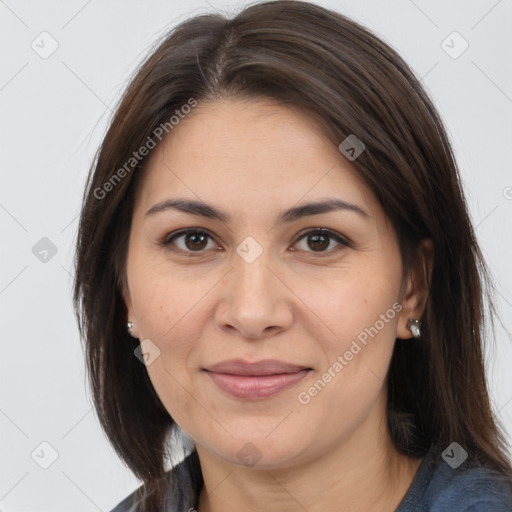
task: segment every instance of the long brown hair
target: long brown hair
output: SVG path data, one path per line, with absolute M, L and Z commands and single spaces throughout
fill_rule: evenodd
M 364 142 L 366 150 L 351 164 L 376 195 L 398 234 L 405 272 L 414 263 L 419 240 L 430 237 L 436 250 L 428 300 L 422 320 L 422 341 L 396 341 L 388 378 L 388 420 L 393 442 L 400 451 L 421 457 L 434 444 L 445 447 L 455 440 L 469 453 L 470 457 L 510 478 L 506 440 L 491 409 L 484 369 L 483 341 L 486 337 L 486 298 L 491 282 L 471 225 L 457 167 L 446 132 L 434 107 L 414 73 L 395 51 L 365 28 L 336 12 L 302 1 L 280 0 L 250 5 L 230 20 L 218 14 L 196 16 L 180 24 L 164 38 L 141 66 L 126 89 L 93 164 L 85 190 L 76 249 L 74 303 L 82 340 L 85 344 L 88 375 L 99 420 L 115 450 L 144 485 L 146 505 L 154 510 L 161 507 L 166 437 L 173 421 L 154 391 L 145 368 L 133 354 L 138 344 L 126 331 L 127 311 L 121 292 L 126 283 L 125 266 L 134 196 L 138 181 L 148 159 L 133 160 L 133 154 L 179 109 L 193 98 L 198 103 L 224 98 L 268 98 L 304 109 L 321 119 L 324 132 L 337 147 L 351 133 Z M 197 473 L 196 486 L 203 482 Z

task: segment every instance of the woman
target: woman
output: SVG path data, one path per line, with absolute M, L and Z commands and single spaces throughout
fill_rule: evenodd
M 305 2 L 278 1 L 250 6 L 231 20 L 208 14 L 187 20 L 171 32 L 140 68 L 123 96 L 93 166 L 84 199 L 76 255 L 75 307 L 85 345 L 94 401 L 103 428 L 118 454 L 144 484 L 116 507 L 114 511 L 157 510 L 215 512 L 231 510 L 300 511 L 512 511 L 511 469 L 504 437 L 491 410 L 482 357 L 485 268 L 469 218 L 453 155 L 440 119 L 414 74 L 396 53 L 367 30 L 339 14 Z M 193 441 L 184 461 L 168 472 L 169 458 L 179 456 L 180 444 L 168 445 L 174 433 Z

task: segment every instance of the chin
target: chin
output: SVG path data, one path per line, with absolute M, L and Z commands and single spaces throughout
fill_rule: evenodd
M 222 444 L 205 447 L 229 463 L 248 468 L 261 469 L 272 469 L 285 468 L 293 465 L 307 448 L 299 444 L 300 439 L 296 440 L 288 435 L 281 437 L 276 435 L 272 440 L 272 433 L 269 437 L 258 435 L 252 435 L 246 432 L 245 435 L 231 439 L 226 443 L 226 438 Z

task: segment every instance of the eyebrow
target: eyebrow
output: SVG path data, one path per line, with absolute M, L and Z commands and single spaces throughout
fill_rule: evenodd
M 306 203 L 291 208 L 280 213 L 275 224 L 291 223 L 304 217 L 336 211 L 347 211 L 356 213 L 366 219 L 370 219 L 370 214 L 364 209 L 356 204 L 347 202 L 338 198 L 329 198 L 319 201 Z M 171 210 L 175 210 L 190 214 L 221 221 L 225 223 L 230 223 L 230 215 L 209 204 L 201 201 L 182 198 L 168 199 L 156 204 L 145 213 L 145 218 L 160 212 Z

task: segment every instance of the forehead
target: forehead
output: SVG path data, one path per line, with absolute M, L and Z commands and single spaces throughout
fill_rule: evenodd
M 183 118 L 153 151 L 138 190 L 137 206 L 146 210 L 153 204 L 175 194 L 202 199 L 229 207 L 230 202 L 248 209 L 276 209 L 279 204 L 288 206 L 292 203 L 335 194 L 344 199 L 359 203 L 369 209 L 374 198 L 362 180 L 333 142 L 326 137 L 318 119 L 298 109 L 260 100 L 244 101 L 223 101 L 200 103 L 191 114 Z

